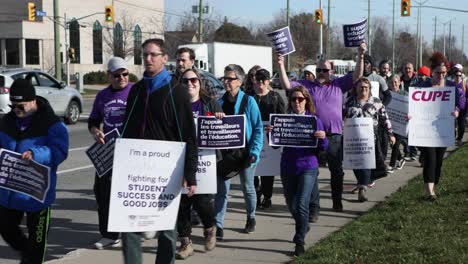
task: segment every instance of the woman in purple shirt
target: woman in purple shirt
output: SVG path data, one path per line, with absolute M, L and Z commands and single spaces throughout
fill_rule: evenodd
M 305 236 L 309 229 L 309 205 L 311 197 L 318 200 L 319 194 L 318 183 L 317 178 L 319 173 L 317 156 L 320 151 L 326 151 L 328 146 L 328 141 L 321 120 L 315 116 L 315 107 L 312 98 L 307 89 L 303 86 L 297 86 L 290 90 L 288 109 L 288 114 L 307 115 L 316 117 L 317 130 L 313 133 L 318 140 L 317 148 L 284 147 L 281 158 L 281 178 L 287 205 L 296 223 L 296 232 L 293 241 L 295 244 L 295 257 L 304 254 L 305 250 L 304 246 L 305 242 Z M 267 126 L 266 131 L 271 132 L 273 126 Z

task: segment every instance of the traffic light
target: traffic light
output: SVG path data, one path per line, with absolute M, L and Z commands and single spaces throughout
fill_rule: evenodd
M 411 8 L 410 2 L 412 1 L 408 0 L 401 0 L 401 16 L 410 16 L 410 6 Z
M 315 12 L 315 22 L 320 25 L 323 23 L 323 10 L 321 9 L 316 9 Z
M 28 21 L 35 21 L 36 17 L 36 7 L 35 3 L 31 2 L 28 2 Z
M 113 6 L 105 6 L 105 22 L 114 22 L 114 13 Z
M 70 47 L 68 50 L 68 56 L 71 61 L 74 61 L 75 59 L 75 49 Z

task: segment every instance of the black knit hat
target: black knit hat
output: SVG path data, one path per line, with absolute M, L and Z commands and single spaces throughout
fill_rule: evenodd
M 373 62 L 372 57 L 370 55 L 366 54 L 365 53 L 363 61 L 366 62 L 366 61 L 370 63 L 372 67 L 374 65 Z
M 255 75 L 256 79 L 261 80 L 270 80 L 270 74 L 268 70 L 264 69 L 260 69 L 256 71 Z
M 32 101 L 36 99 L 36 94 L 35 89 L 30 80 L 24 80 L 26 79 L 16 79 L 13 83 L 10 88 L 10 101 L 15 102 L 25 102 Z

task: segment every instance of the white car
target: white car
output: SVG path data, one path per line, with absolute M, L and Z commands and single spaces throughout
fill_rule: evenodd
M 76 123 L 79 119 L 82 110 L 83 100 L 81 94 L 75 89 L 66 85 L 62 82 L 60 82 L 50 75 L 40 70 L 20 68 L 21 69 L 0 69 L 0 115 L 3 115 L 7 113 L 11 110 L 8 105 L 11 104 L 9 97 L 9 91 L 13 81 L 19 78 L 30 80 L 36 89 L 36 96 L 41 97 L 47 100 L 56 114 L 57 115 L 64 118 L 65 123 L 70 124 Z

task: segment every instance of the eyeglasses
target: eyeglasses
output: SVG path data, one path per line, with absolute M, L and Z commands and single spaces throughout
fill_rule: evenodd
M 305 100 L 307 99 L 304 97 L 291 97 L 290 100 L 292 102 L 296 102 L 297 100 L 300 104 L 301 103 Z
M 239 79 L 236 77 L 222 77 L 221 80 L 222 82 L 226 82 L 231 83 L 233 81 Z
M 199 78 L 195 77 L 191 78 L 182 78 L 182 83 L 184 84 L 188 84 L 189 80 L 192 84 L 193 85 L 194 85 L 198 82 L 196 81 L 199 81 Z
M 435 71 L 434 73 L 437 75 L 446 75 L 447 73 L 448 72 Z
M 148 57 L 146 56 L 151 56 L 151 58 L 154 58 L 161 55 L 164 55 L 164 53 L 143 53 L 142 56 L 144 58 Z
M 113 74 L 113 77 L 116 79 L 122 77 L 127 77 L 129 74 L 129 72 L 125 72 L 123 73 L 117 74 Z
M 454 76 L 458 77 L 462 77 L 462 75 L 461 74 L 457 74 Z
M 25 105 L 19 104 L 12 104 L 8 105 L 12 110 L 16 108 L 22 111 L 25 111 Z
M 255 77 L 255 80 L 258 82 L 266 81 L 267 79 L 263 77 L 257 77 L 259 78 Z
M 316 72 L 319 73 L 321 72 L 326 73 L 330 71 L 330 69 L 316 68 Z

